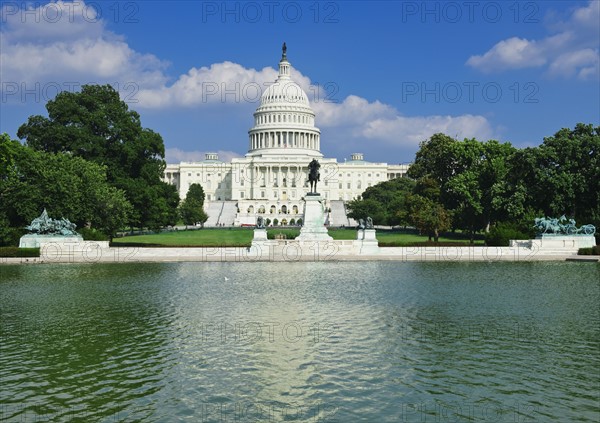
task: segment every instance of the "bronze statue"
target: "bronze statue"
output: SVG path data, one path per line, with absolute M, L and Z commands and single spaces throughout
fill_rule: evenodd
M 584 225 L 579 228 L 576 227 L 576 221 L 573 219 L 567 219 L 564 215 L 559 218 L 542 217 L 534 219 L 534 226 L 540 234 L 551 234 L 558 235 L 562 234 L 567 235 L 581 234 L 590 235 L 595 235 L 596 229 L 592 224 Z
M 48 216 L 46 209 L 45 208 L 39 217 L 32 220 L 31 224 L 24 228 L 28 230 L 32 233 L 43 235 L 55 235 L 70 236 L 77 235 L 79 234 L 75 231 L 76 225 L 65 218 L 57 219 L 53 219 Z
M 311 189 L 310 193 L 317 194 L 317 182 L 320 181 L 320 171 L 319 173 L 320 166 L 319 162 L 314 158 L 308 165 L 309 171 L 308 179 L 310 183 L 310 189 Z

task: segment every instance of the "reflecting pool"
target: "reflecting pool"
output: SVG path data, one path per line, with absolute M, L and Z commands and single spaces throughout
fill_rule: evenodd
M 267 421 L 330 422 L 548 422 L 600 421 L 600 265 L 593 263 L 465 263 L 317 262 L 313 263 L 191 263 L 43 265 L 0 266 L 0 421 L 262 422 Z

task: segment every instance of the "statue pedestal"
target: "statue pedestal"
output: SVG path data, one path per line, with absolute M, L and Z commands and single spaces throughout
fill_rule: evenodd
M 328 234 L 327 228 L 324 226 L 325 220 L 325 208 L 323 203 L 323 199 L 320 194 L 314 194 L 310 193 L 305 196 L 304 219 L 300 234 L 296 239 L 298 241 L 329 241 L 334 240 Z
M 52 235 L 28 234 L 21 237 L 19 244 L 19 248 L 41 248 L 43 244 L 47 244 L 51 243 L 59 245 L 72 245 L 76 244 L 83 243 L 83 239 L 81 235 L 72 235 L 68 236 Z
M 357 232 L 357 239 L 360 243 L 360 254 L 378 254 L 380 250 L 379 249 L 378 242 L 376 238 L 376 229 L 359 229 Z
M 554 249 L 577 250 L 581 248 L 593 247 L 595 244 L 595 237 L 592 235 L 562 235 L 544 234 L 532 241 L 540 247 L 540 249 Z
M 267 230 L 264 228 L 255 228 L 254 230 L 254 234 L 252 242 L 263 242 L 268 240 L 267 235 Z

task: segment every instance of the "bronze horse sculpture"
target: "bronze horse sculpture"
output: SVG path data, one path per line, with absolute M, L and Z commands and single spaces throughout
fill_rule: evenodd
M 320 181 L 320 171 L 319 173 L 320 166 L 319 162 L 314 158 L 308 165 L 309 171 L 308 180 L 310 184 L 310 193 L 317 194 L 317 182 Z

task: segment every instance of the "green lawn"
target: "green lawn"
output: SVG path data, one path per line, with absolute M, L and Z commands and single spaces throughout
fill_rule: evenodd
M 176 231 L 150 235 L 136 235 L 113 239 L 113 244 L 144 244 L 150 246 L 205 246 L 209 247 L 216 246 L 250 246 L 254 231 L 250 228 L 225 228 L 221 229 L 211 228 L 199 229 L 201 230 Z
M 177 231 L 151 235 L 137 235 L 114 239 L 112 244 L 125 246 L 132 244 L 150 246 L 204 246 L 208 247 L 223 246 L 250 246 L 253 235 L 253 228 L 207 228 L 202 230 Z M 377 238 L 381 246 L 406 246 L 426 242 L 428 238 L 419 234 L 401 231 L 377 230 Z M 329 234 L 336 240 L 351 240 L 356 239 L 356 229 L 330 229 Z M 459 234 L 451 234 L 439 238 L 441 243 L 469 243 Z M 300 230 L 288 229 L 269 229 L 268 232 L 270 237 L 278 233 L 285 233 L 290 240 Z M 476 240 L 475 245 L 483 245 L 483 240 Z

